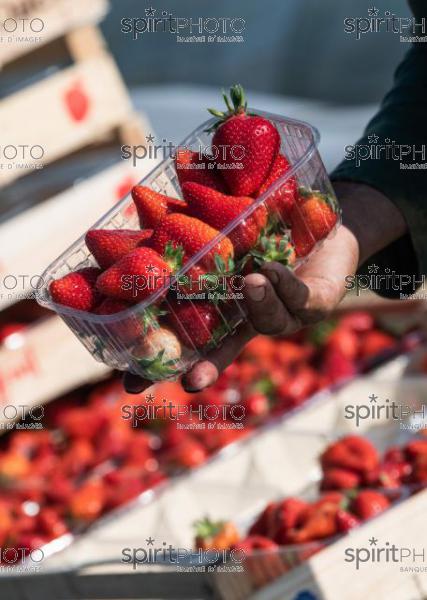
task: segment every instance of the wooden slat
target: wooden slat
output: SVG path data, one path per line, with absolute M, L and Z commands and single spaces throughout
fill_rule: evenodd
M 40 276 L 46 267 L 107 211 L 123 197 L 129 187 L 139 181 L 156 165 L 154 161 L 142 161 L 142 165 L 135 169 L 129 162 L 122 162 L 100 173 L 4 223 L 0 227 L 0 310 L 26 297 L 38 283 L 37 277 L 31 282 L 32 276 Z M 21 276 L 26 275 L 25 282 Z
M 14 336 L 13 343 L 0 349 L 0 407 L 8 405 L 31 407 L 42 404 L 80 385 L 97 379 L 108 372 L 108 367 L 95 361 L 76 338 L 72 334 L 60 318 L 54 315 Z M 0 415 L 0 423 L 11 422 L 5 419 L 2 411 Z
M 0 130 L 2 134 L 2 146 L 3 152 L 0 156 L 0 163 L 7 165 L 0 169 L 0 187 L 26 174 L 29 168 L 39 168 L 54 161 L 95 141 L 113 129 L 121 126 L 131 114 L 131 104 L 125 87 L 113 59 L 105 52 L 82 62 L 32 86 L 8 97 L 0 102 Z M 14 158 L 15 150 L 8 148 L 6 159 L 4 155 L 4 147 L 12 145 L 18 149 L 18 156 Z
M 107 0 L 39 0 L 29 3 L 24 0 L 0 0 L 0 68 L 9 62 L 63 35 L 70 30 L 90 24 L 95 24 L 102 20 L 107 11 L 108 5 Z M 25 18 L 25 25 L 21 20 Z

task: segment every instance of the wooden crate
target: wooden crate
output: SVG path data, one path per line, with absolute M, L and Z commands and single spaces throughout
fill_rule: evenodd
M 129 120 L 132 110 L 126 89 L 119 75 L 113 59 L 107 53 L 100 53 L 96 57 L 85 60 L 51 77 L 8 97 L 0 102 L 0 129 L 2 133 L 2 145 L 7 157 L 2 156 L 0 162 L 3 166 L 0 170 L 0 186 L 4 186 L 17 178 L 27 174 L 32 169 L 42 168 L 58 159 L 99 140 L 109 132 Z
M 69 31 L 90 24 L 97 24 L 107 13 L 108 4 L 106 0 L 31 0 L 1 0 L 0 5 L 0 69 L 6 64 L 63 35 Z
M 39 322 L 20 333 L 14 335 L 9 347 L 3 345 L 0 351 L 0 407 L 12 405 L 16 407 L 24 406 L 26 413 L 31 407 L 40 405 L 76 387 L 98 379 L 108 372 L 108 367 L 94 360 L 75 337 L 70 334 L 69 330 L 59 317 L 53 316 Z M 0 425 L 9 421 L 1 411 Z
M 0 248 L 0 309 L 4 309 L 9 305 L 22 299 L 32 292 L 47 265 L 58 256 L 88 228 L 128 192 L 131 186 L 135 184 L 155 166 L 155 162 L 144 161 L 143 168 L 134 169 L 128 161 L 120 163 L 74 186 L 31 209 L 0 225 L 0 238 L 2 242 Z M 15 285 L 15 278 L 18 282 L 13 289 L 6 289 Z M 25 275 L 25 281 L 21 278 Z

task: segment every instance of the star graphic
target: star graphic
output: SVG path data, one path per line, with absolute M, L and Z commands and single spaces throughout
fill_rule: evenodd
M 377 265 L 373 264 L 368 266 L 368 272 L 372 274 L 373 272 L 374 274 L 378 272 L 379 268 Z
M 154 545 L 155 539 L 150 536 L 146 541 L 147 545 L 151 546 Z
M 373 537 L 369 539 L 369 543 L 371 546 L 374 545 L 376 546 L 378 542 L 378 539 Z
M 153 135 L 151 133 L 147 136 L 146 137 L 146 141 L 149 143 L 153 143 L 155 139 Z
M 368 140 L 370 144 L 376 144 L 378 142 L 379 138 L 380 137 L 375 134 L 372 134 L 368 135 Z
M 379 397 L 374 394 L 371 394 L 369 397 L 370 401 L 376 403 L 378 398 Z
M 150 273 L 153 272 L 154 272 L 155 268 L 154 265 L 150 264 L 146 266 L 146 271 Z
M 368 16 L 371 17 L 377 17 L 379 13 L 379 9 L 376 8 L 376 7 L 372 7 L 368 9 Z
M 156 11 L 157 10 L 152 7 L 145 9 L 145 13 L 146 17 L 154 17 Z
M 147 403 L 152 403 L 154 402 L 155 396 L 151 393 L 145 396 L 145 398 Z

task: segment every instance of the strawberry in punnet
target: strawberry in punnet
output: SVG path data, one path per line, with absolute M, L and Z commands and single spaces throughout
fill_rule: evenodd
M 241 85 L 233 85 L 230 90 L 231 103 L 224 92 L 223 97 L 227 107 L 227 112 L 222 112 L 212 109 L 208 111 L 220 120 L 212 128 L 216 130 L 212 140 L 212 145 L 220 151 L 216 162 L 231 194 L 235 196 L 248 196 L 256 194 L 267 178 L 278 155 L 280 146 L 280 136 L 274 124 L 264 117 L 248 112 L 244 91 Z
M 348 511 L 344 510 L 339 510 L 336 515 L 337 527 L 338 531 L 341 532 L 346 533 L 352 529 L 360 525 L 360 520 Z
M 261 235 L 257 245 L 249 254 L 248 259 L 244 266 L 244 274 L 248 274 L 261 268 L 265 263 L 274 261 L 284 265 L 292 267 L 296 261 L 296 255 L 294 247 L 290 242 L 288 236 L 283 234 Z
M 88 267 L 68 274 L 61 278 L 52 282 L 49 289 L 53 301 L 60 304 L 76 309 L 84 311 L 89 311 L 93 310 L 100 298 L 95 286 L 98 277 L 101 273 L 100 269 L 92 267 Z
M 150 248 L 140 247 L 125 256 L 112 266 L 100 275 L 97 281 L 97 290 L 106 296 L 135 303 L 144 300 L 162 288 L 172 273 L 170 266 L 160 255 Z
M 182 354 L 181 344 L 174 332 L 165 327 L 153 327 L 140 339 L 132 352 L 135 359 L 143 370 L 146 377 L 151 380 L 161 380 L 177 375 L 177 367 Z
M 384 332 L 376 330 L 365 332 L 361 338 L 360 351 L 360 358 L 367 360 L 383 353 L 391 351 L 396 348 L 397 344 L 395 339 L 390 335 Z
M 154 230 L 149 246 L 161 255 L 165 253 L 166 248 L 172 246 L 177 250 L 180 247 L 183 251 L 183 263 L 187 262 L 189 258 L 201 250 L 205 245 L 213 240 L 219 233 L 219 231 L 197 219 L 183 214 L 170 214 L 165 216 L 161 223 Z M 216 270 L 216 258 L 219 257 L 225 265 L 229 265 L 229 260 L 233 258 L 234 254 L 233 246 L 230 240 L 224 236 L 203 258 L 203 265 L 207 270 L 211 269 Z
M 194 302 L 185 301 L 170 303 L 169 308 L 169 312 L 167 318 L 170 325 L 176 332 L 178 336 L 186 346 L 199 348 L 203 347 L 212 341 L 214 343 L 222 337 L 226 330 L 223 322 L 217 309 L 213 303 L 207 302 Z
M 386 510 L 390 505 L 389 499 L 383 494 L 374 490 L 362 490 L 352 502 L 352 511 L 363 521 L 374 517 Z
M 213 159 L 207 157 L 199 152 L 194 151 L 184 148 L 179 148 L 176 154 L 175 161 L 175 167 L 177 174 L 179 183 L 182 189 L 183 184 L 187 182 L 195 182 L 218 191 L 226 193 L 225 184 L 222 180 L 220 174 L 216 171 Z
M 337 221 L 337 215 L 334 206 L 333 201 L 326 195 L 316 191 L 305 191 L 300 189 L 298 201 L 290 212 L 289 219 L 292 231 L 292 238 L 298 256 L 306 256 L 313 248 L 317 241 L 325 238 L 333 228 Z
M 330 490 L 351 489 L 356 488 L 360 485 L 361 479 L 360 475 L 355 472 L 348 469 L 338 468 L 330 468 L 325 471 L 321 484 L 321 490 Z
M 360 436 L 354 435 L 348 435 L 327 447 L 320 458 L 321 464 L 324 470 L 331 468 L 341 468 L 353 471 L 362 475 L 366 475 L 373 471 L 377 470 L 379 463 L 379 456 L 377 450 L 370 441 Z
M 204 550 L 227 550 L 239 542 L 239 535 L 237 530 L 233 523 L 222 521 L 213 521 L 207 517 L 195 523 L 196 536 L 195 541 L 196 548 Z
M 147 328 L 152 322 L 157 313 L 152 307 L 145 309 L 142 315 L 130 315 L 122 320 L 110 323 L 109 325 L 112 335 L 119 339 L 121 343 L 128 344 L 135 341 L 146 332 Z M 110 315 L 118 313 L 128 309 L 133 305 L 125 301 L 107 297 L 102 302 L 93 312 L 99 315 Z
M 266 201 L 267 208 L 273 215 L 273 217 L 277 215 L 283 222 L 288 223 L 290 212 L 295 204 L 298 194 L 298 188 L 295 178 L 292 177 L 280 186 L 278 190 L 271 194 Z M 259 190 L 255 197 L 259 197 L 265 192 L 281 177 L 289 170 L 290 166 L 288 161 L 282 154 L 278 154 L 276 159 L 267 178 Z
M 218 230 L 223 229 L 253 204 L 253 199 L 245 196 L 239 197 L 229 196 L 194 182 L 187 182 L 182 187 L 183 194 L 188 204 L 188 211 L 190 215 L 197 218 Z M 255 246 L 261 233 L 267 224 L 267 211 L 262 204 L 242 222 L 233 229 L 228 235 L 233 245 L 236 257 L 241 257 Z
M 140 225 L 142 229 L 154 229 L 161 221 L 166 214 L 173 212 L 185 212 L 186 208 L 185 202 L 168 196 L 155 191 L 145 186 L 135 185 L 132 190 L 132 198 L 137 209 Z
M 108 230 L 100 229 L 98 230 L 89 230 L 86 235 L 85 240 L 88 248 L 102 269 L 107 269 L 124 256 L 129 253 L 151 237 L 152 230 L 139 231 L 122 229 L 114 230 Z

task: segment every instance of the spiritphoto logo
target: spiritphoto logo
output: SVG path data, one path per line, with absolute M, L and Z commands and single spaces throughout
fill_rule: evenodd
M 366 144 L 347 145 L 345 148 L 345 159 L 354 162 L 356 167 L 360 167 L 363 162 L 368 161 L 385 159 L 400 162 L 400 169 L 427 169 L 427 153 L 425 144 L 420 145 L 414 144 L 398 144 L 390 138 L 385 138 L 383 143 L 377 134 L 370 134 L 367 139 L 368 143 Z
M 127 421 L 135 428 L 146 421 L 169 420 L 176 423 L 176 428 L 184 430 L 237 429 L 243 429 L 243 423 L 245 416 L 245 406 L 235 403 L 219 405 L 215 404 L 183 405 L 177 404 L 166 398 L 156 399 L 155 395 L 151 393 L 145 396 L 145 403 L 137 405 L 122 405 L 121 410 L 122 418 Z
M 209 550 L 179 547 L 176 547 L 164 541 L 157 544 L 155 538 L 150 536 L 146 540 L 146 547 L 127 547 L 122 549 L 122 554 L 121 562 L 124 564 L 131 564 L 134 571 L 141 565 L 157 565 L 166 564 L 175 566 L 177 571 L 194 571 L 198 572 L 231 571 L 239 572 L 243 570 L 242 562 L 245 557 L 243 550 L 219 550 L 211 549 Z
M 41 571 L 41 563 L 44 559 L 44 551 L 40 548 L 31 550 L 25 547 L 0 547 L 0 554 L 1 560 L 0 569 L 0 573 L 11 573 L 15 574 L 22 573 L 33 573 Z
M 368 402 L 364 403 L 346 404 L 344 410 L 344 418 L 355 423 L 356 427 L 360 427 L 365 421 L 389 421 L 398 422 L 400 430 L 420 430 L 425 428 L 427 424 L 426 415 L 427 417 L 426 405 L 417 406 L 409 404 L 400 403 L 387 399 L 381 400 L 376 394 L 372 393 L 368 398 Z
M 159 160 L 174 159 L 182 153 L 192 152 L 193 157 L 197 160 L 190 163 L 178 164 L 179 169 L 209 170 L 225 168 L 220 161 L 227 161 L 227 169 L 243 169 L 242 161 L 246 154 L 245 147 L 241 145 L 230 145 L 226 144 L 218 145 L 208 145 L 200 144 L 196 147 L 188 147 L 181 145 L 178 146 L 171 141 L 163 137 L 159 143 L 155 143 L 156 140 L 154 135 L 150 133 L 146 138 L 146 144 L 132 145 L 127 144 L 121 146 L 121 160 L 132 161 L 132 166 L 136 167 L 139 160 Z
M 45 155 L 44 147 L 38 144 L 33 145 L 25 144 L 6 144 L 4 145 L 0 145 L 0 170 L 8 171 L 17 170 L 38 170 L 44 167 L 43 159 Z
M 378 538 L 372 537 L 368 540 L 368 545 L 360 547 L 347 547 L 344 552 L 345 558 L 345 562 L 352 564 L 355 568 L 358 571 L 366 565 L 372 566 L 378 564 L 386 564 L 398 566 L 401 572 L 407 572 L 418 573 L 427 571 L 427 566 L 425 563 L 425 548 L 420 548 L 399 546 L 393 543 L 387 542 L 381 544 Z
M 426 286 L 426 275 L 401 274 L 389 268 L 385 268 L 384 272 L 380 272 L 379 266 L 375 264 L 367 266 L 368 274 L 361 274 L 349 275 L 345 277 L 345 288 L 349 291 L 356 291 L 357 296 L 360 296 L 362 292 L 367 290 L 378 291 L 384 290 L 400 292 L 400 299 L 424 299 L 427 295 L 425 292 Z
M 0 429 L 5 430 L 5 429 L 24 430 L 42 429 L 43 427 L 41 421 L 44 416 L 44 407 L 41 405 L 32 406 L 26 405 L 16 405 L 6 404 L 0 408 Z
M 145 17 L 125 17 L 121 19 L 121 30 L 126 36 L 130 34 L 135 41 L 144 35 L 156 33 L 167 33 L 176 36 L 177 43 L 240 43 L 244 41 L 243 33 L 247 24 L 242 17 L 181 17 L 167 11 L 150 7 L 145 10 Z
M 414 17 L 400 17 L 388 10 L 382 14 L 378 8 L 374 6 L 369 8 L 367 17 L 348 17 L 344 19 L 344 31 L 348 34 L 355 35 L 356 39 L 361 40 L 362 36 L 371 33 L 376 33 L 385 32 L 400 35 L 400 42 L 426 42 L 427 38 L 426 34 L 427 30 L 426 21 L 424 17 L 419 21 Z
M 9 273 L 7 274 L 0 275 L 0 300 L 16 300 L 33 299 L 37 291 L 43 286 L 44 280 L 40 275 L 34 274 L 19 274 Z

